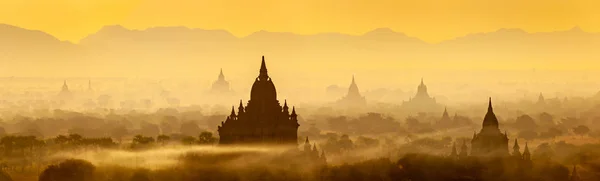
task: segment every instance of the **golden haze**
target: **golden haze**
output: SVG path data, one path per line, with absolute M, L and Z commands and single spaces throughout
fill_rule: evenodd
M 290 0 L 221 0 L 217 1 L 195 0 L 130 0 L 126 1 L 116 0 L 1 0 L 0 5 L 0 23 L 15 25 L 23 28 L 40 30 L 55 36 L 60 39 L 76 42 L 106 25 L 119 24 L 132 29 L 144 29 L 157 26 L 185 26 L 193 28 L 214 29 L 224 29 L 238 36 L 245 36 L 260 30 L 291 32 L 301 34 L 313 34 L 323 32 L 336 32 L 348 34 L 361 34 L 377 28 L 385 27 L 434 43 L 471 33 L 490 32 L 502 28 L 520 28 L 530 32 L 543 32 L 565 30 L 577 26 L 588 32 L 600 32 L 600 14 L 597 10 L 600 5 L 600 1 L 592 0 L 493 0 L 486 1 L 474 0 L 362 0 L 306 0 L 302 1 Z

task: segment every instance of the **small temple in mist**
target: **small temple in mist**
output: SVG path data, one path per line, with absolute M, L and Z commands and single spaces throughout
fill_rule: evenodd
M 65 101 L 70 100 L 73 98 L 73 93 L 70 91 L 68 86 L 66 80 L 65 80 L 62 87 L 60 92 L 59 92 L 57 96 L 59 100 Z
M 492 103 L 490 98 L 487 112 L 485 116 L 482 124 L 482 128 L 479 133 L 474 134 L 471 143 L 471 156 L 502 156 L 509 155 L 508 150 L 508 137 L 506 133 L 502 133 L 499 128 L 499 123 L 497 118 L 493 111 Z
M 345 107 L 365 107 L 366 105 L 366 101 L 365 97 L 360 94 L 359 89 L 355 81 L 355 78 L 356 77 L 352 76 L 352 80 L 348 90 L 348 94 L 341 99 L 336 103 L 338 104 Z
M 219 144 L 225 145 L 232 144 L 265 144 L 288 145 L 298 145 L 297 134 L 299 125 L 296 112 L 293 106 L 291 114 L 286 100 L 282 107 L 277 99 L 277 94 L 276 89 L 272 80 L 269 76 L 267 70 L 265 60 L 263 55 L 259 74 L 251 88 L 250 99 L 244 108 L 242 101 L 240 101 L 237 114 L 232 106 L 231 114 L 226 119 L 218 128 L 219 138 L 220 136 Z
M 428 92 L 427 87 L 424 83 L 423 79 L 422 78 L 419 86 L 418 86 L 416 95 L 408 100 L 403 102 L 402 107 L 403 107 L 408 110 L 421 112 L 425 112 L 437 110 L 441 107 L 437 102 L 435 98 L 431 97 Z
M 225 80 L 225 77 L 223 73 L 223 71 L 221 68 L 218 78 L 212 85 L 211 92 L 214 93 L 226 93 L 230 91 L 230 84 L 229 82 Z

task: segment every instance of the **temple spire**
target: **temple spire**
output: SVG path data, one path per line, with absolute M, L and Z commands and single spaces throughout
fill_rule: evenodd
M 224 81 L 224 75 L 222 67 L 220 70 L 220 73 L 218 77 L 218 80 Z
M 573 172 L 572 170 L 570 181 L 579 181 L 580 179 L 576 169 L 577 167 L 575 164 L 573 167 Z
M 260 71 L 259 77 L 261 78 L 265 78 L 266 79 L 268 77 L 266 65 L 264 56 L 262 56 L 262 61 Z
M 488 112 L 493 112 L 492 101 L 490 96 L 489 101 L 488 108 Z
M 244 111 L 244 107 L 242 103 L 242 100 L 240 100 L 240 103 L 238 109 L 238 115 L 242 114 Z
M 421 81 L 421 83 L 419 84 L 424 85 L 424 80 L 422 76 Z
M 513 148 L 513 156 L 520 158 L 522 157 L 522 156 L 520 152 L 520 146 L 518 144 L 518 139 L 515 139 L 515 140 Z
M 289 116 L 289 108 L 287 104 L 287 100 L 285 100 L 284 103 L 283 109 L 283 113 L 287 116 Z
M 453 157 L 457 157 L 458 155 L 456 147 L 456 141 L 453 143 L 451 155 L 449 156 Z
M 528 144 L 527 141 L 523 152 L 523 160 L 530 161 L 531 159 L 531 154 L 528 147 Z
M 232 106 L 232 108 L 230 116 L 233 120 L 234 116 L 235 118 L 236 116 L 234 109 L 234 106 Z
M 304 151 L 306 152 L 311 151 L 310 148 L 311 148 L 309 139 L 308 138 L 307 136 L 304 144 Z

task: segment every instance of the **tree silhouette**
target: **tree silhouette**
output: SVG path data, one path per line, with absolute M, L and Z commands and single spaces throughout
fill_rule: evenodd
M 580 125 L 578 126 L 574 128 L 573 127 L 573 132 L 576 134 L 581 136 L 582 137 L 590 132 L 590 130 L 587 126 L 583 125 Z
M 205 131 L 201 133 L 198 138 L 198 143 L 204 145 L 212 144 L 216 143 L 217 139 L 218 138 L 215 138 L 211 132 Z
M 170 140 L 170 137 L 166 135 L 159 135 L 156 140 L 158 141 L 156 142 L 160 142 L 163 146 L 167 144 L 166 143 Z
M 93 175 L 95 168 L 92 164 L 86 161 L 82 160 L 77 160 L 72 159 L 61 162 L 57 165 L 50 165 L 41 173 L 39 177 L 39 181 L 93 181 Z

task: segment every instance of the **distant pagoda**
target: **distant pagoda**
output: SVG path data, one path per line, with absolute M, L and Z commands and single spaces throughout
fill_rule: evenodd
M 355 78 L 356 77 L 352 76 L 352 80 L 348 90 L 348 94 L 338 101 L 338 102 L 341 106 L 352 107 L 359 107 L 366 106 L 366 101 L 365 97 L 360 94 L 359 89 L 355 81 Z
M 435 98 L 431 97 L 428 93 L 427 87 L 424 83 L 423 79 L 421 79 L 421 82 L 417 89 L 417 92 L 415 96 L 411 98 L 407 101 L 404 101 L 402 105 L 405 109 L 408 109 L 414 111 L 432 111 L 437 110 L 442 106 L 437 103 Z
M 223 73 L 223 70 L 221 69 L 217 80 L 213 83 L 211 91 L 214 93 L 225 93 L 230 91 L 230 86 L 229 82 L 225 80 L 225 77 Z
M 73 98 L 73 95 L 71 91 L 70 91 L 66 81 L 66 79 L 63 84 L 62 88 L 58 95 L 57 95 L 60 100 L 69 100 Z
M 259 76 L 256 78 L 251 90 L 251 97 L 245 108 L 240 100 L 237 115 L 233 107 L 231 113 L 226 119 L 218 128 L 218 132 L 220 137 L 219 144 L 225 145 L 232 144 L 266 144 L 289 145 L 297 145 L 297 131 L 299 126 L 295 109 L 296 108 L 292 108 L 291 115 L 286 101 L 282 107 L 277 99 L 277 95 L 276 90 L 271 78 L 268 76 L 264 56 L 263 57 Z

